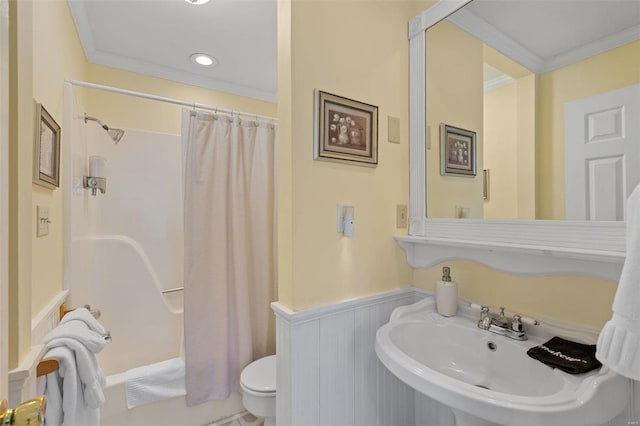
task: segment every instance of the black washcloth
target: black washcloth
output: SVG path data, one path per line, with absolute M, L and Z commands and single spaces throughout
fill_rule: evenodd
M 556 336 L 541 345 L 531 348 L 526 352 L 529 356 L 551 367 L 556 368 L 571 374 L 578 374 L 587 372 L 598 368 L 602 365 L 595 357 L 596 345 L 588 345 L 566 340 Z

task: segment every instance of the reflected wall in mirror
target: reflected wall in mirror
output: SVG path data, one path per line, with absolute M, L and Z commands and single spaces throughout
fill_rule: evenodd
M 426 75 L 428 144 L 426 154 L 426 188 L 427 216 L 431 218 L 539 219 L 560 220 L 624 220 L 625 198 L 640 181 L 640 69 L 640 2 L 620 0 L 556 2 L 524 0 L 476 0 L 426 31 Z M 477 170 L 488 169 L 491 175 L 488 199 L 483 199 L 483 176 L 444 176 L 440 174 L 439 129 L 441 122 L 477 132 Z

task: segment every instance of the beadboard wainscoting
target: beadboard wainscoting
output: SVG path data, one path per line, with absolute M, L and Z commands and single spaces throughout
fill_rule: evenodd
M 448 408 L 425 397 L 420 398 L 420 409 L 416 412 L 416 396 L 414 390 L 392 375 L 379 361 L 374 350 L 376 330 L 388 321 L 392 312 L 396 307 L 410 304 L 433 293 L 422 290 L 409 288 L 398 291 L 346 301 L 298 312 L 292 312 L 278 303 L 272 304 L 277 320 L 277 422 L 279 426 L 366 426 L 413 426 L 417 424 L 439 424 L 438 419 L 449 418 L 451 412 Z M 430 409 L 424 409 L 425 403 Z
M 411 304 L 433 294 L 429 291 L 412 288 L 341 302 L 294 313 L 277 302 L 271 305 L 276 315 L 277 350 L 277 425 L 285 426 L 455 426 L 455 419 L 450 409 L 414 390 L 399 380 L 382 365 L 375 354 L 375 337 L 377 329 L 389 321 L 392 311 L 397 307 Z M 629 389 L 629 405 L 615 419 L 601 426 L 620 426 L 637 425 L 640 418 L 640 382 L 633 382 L 634 389 Z
M 28 400 L 37 396 L 37 386 L 36 369 L 40 360 L 46 352 L 43 342 L 47 334 L 57 326 L 60 320 L 60 307 L 67 299 L 69 293 L 68 290 L 63 290 L 53 297 L 50 301 L 31 321 L 31 331 L 32 345 L 30 351 L 22 360 L 19 366 L 8 373 L 9 387 L 9 391 L 8 400 L 9 406 L 16 406 L 22 402 Z

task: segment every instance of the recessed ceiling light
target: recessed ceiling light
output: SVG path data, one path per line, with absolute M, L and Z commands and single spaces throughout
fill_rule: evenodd
M 199 65 L 206 66 L 213 66 L 217 65 L 218 61 L 213 57 L 206 54 L 199 53 L 195 53 L 190 56 L 191 61 Z
M 195 5 L 201 5 L 209 2 L 209 0 L 184 0 L 188 3 Z

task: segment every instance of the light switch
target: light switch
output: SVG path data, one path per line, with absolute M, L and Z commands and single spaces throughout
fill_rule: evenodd
M 49 234 L 49 224 L 51 223 L 50 218 L 50 211 L 48 206 L 44 206 L 38 205 L 37 208 L 37 237 L 45 236 Z
M 396 228 L 405 228 L 408 226 L 407 211 L 407 205 L 403 204 L 399 204 L 395 207 L 397 207 L 396 212 Z
M 393 143 L 400 143 L 400 119 L 396 117 L 388 116 L 388 142 Z

